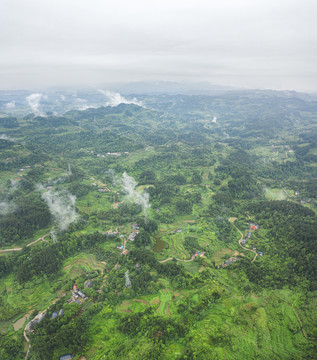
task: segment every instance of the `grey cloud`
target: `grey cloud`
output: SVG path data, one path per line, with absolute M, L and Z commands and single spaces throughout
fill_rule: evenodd
M 143 0 L 107 2 L 96 0 L 92 3 L 82 0 L 40 2 L 36 0 L 5 0 L 0 17 L 1 30 L 0 41 L 2 52 L 0 64 L 3 69 L 0 73 L 1 87 L 27 87 L 63 85 L 71 86 L 81 84 L 100 86 L 99 84 L 120 81 L 165 80 L 172 81 L 206 81 L 222 85 L 232 85 L 248 87 L 294 88 L 300 90 L 317 90 L 317 70 L 315 65 L 317 54 L 317 29 L 315 25 L 316 1 L 310 0 L 240 0 L 209 1 L 199 0 L 182 0 L 151 2 Z

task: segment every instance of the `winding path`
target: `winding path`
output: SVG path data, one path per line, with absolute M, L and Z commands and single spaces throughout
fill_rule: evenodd
M 172 257 L 170 258 L 164 259 L 166 260 L 159 261 L 160 263 L 164 263 L 171 260 L 175 259 L 179 261 L 186 262 L 190 262 L 194 260 L 195 259 L 195 255 L 193 255 L 191 259 L 185 260 L 177 258 Z
M 26 247 L 32 246 L 33 245 L 39 241 L 44 241 L 45 237 L 49 235 L 50 234 L 46 234 L 36 240 L 26 245 Z M 17 247 L 15 248 L 0 250 L 0 253 L 3 253 L 13 251 L 20 251 L 24 248 L 20 247 Z
M 244 236 L 242 232 L 234 225 L 234 220 L 235 222 L 236 218 L 232 218 L 228 220 L 231 222 L 231 223 L 238 231 L 241 235 L 241 238 L 239 240 L 239 244 L 242 248 L 246 250 L 254 253 L 255 255 L 252 261 L 253 262 L 254 262 L 257 256 L 257 252 L 254 250 L 249 249 L 245 247 L 241 244 Z

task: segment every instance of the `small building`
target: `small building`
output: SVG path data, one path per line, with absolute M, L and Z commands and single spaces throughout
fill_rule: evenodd
M 136 265 L 135 263 L 135 268 L 140 268 L 141 266 L 138 262 Z
M 128 251 L 127 249 L 123 251 L 122 254 L 123 255 L 127 255 L 129 253 L 129 249 Z
M 83 292 L 79 290 L 77 293 L 80 297 L 85 299 L 86 297 L 86 296 Z
M 139 226 L 136 224 L 132 224 L 132 229 L 135 230 L 139 230 Z
M 63 316 L 64 312 L 63 308 L 62 310 L 61 308 L 58 313 L 58 316 Z
M 66 354 L 61 356 L 60 355 L 59 360 L 70 360 L 74 358 L 74 356 L 70 354 Z
M 88 281 L 85 283 L 85 287 L 88 288 L 92 288 L 93 284 L 93 282 L 92 281 Z
M 58 314 L 56 313 L 58 312 L 54 312 L 52 315 L 52 319 L 56 318 Z
M 248 238 L 252 237 L 251 236 L 251 232 L 248 232 L 247 235 Z

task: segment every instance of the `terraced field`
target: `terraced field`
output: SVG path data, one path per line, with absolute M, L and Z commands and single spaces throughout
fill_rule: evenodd
M 66 261 L 65 264 L 64 271 L 65 271 L 67 275 L 69 275 L 71 279 L 73 279 L 85 273 L 90 272 L 96 270 L 100 270 L 98 271 L 103 272 L 105 265 L 105 263 L 96 260 L 95 256 L 91 254 L 81 254 L 79 255 L 71 258 Z

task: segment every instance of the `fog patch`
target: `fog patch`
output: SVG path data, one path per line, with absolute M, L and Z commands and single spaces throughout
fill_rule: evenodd
M 10 101 L 12 102 L 8 102 L 5 106 L 7 110 L 11 110 L 15 108 L 15 101 Z
M 9 137 L 5 134 L 0 134 L 0 140 L 7 140 L 11 142 L 16 142 L 16 139 L 15 139 L 11 137 Z
M 98 91 L 102 94 L 107 97 L 108 101 L 106 102 L 105 106 L 109 106 L 114 107 L 119 105 L 120 104 L 132 104 L 137 105 L 141 107 L 144 107 L 143 103 L 136 98 L 134 96 L 134 98 L 130 100 L 124 97 L 119 93 L 113 92 L 108 90 L 98 89 Z
M 16 205 L 7 201 L 0 201 L 0 215 L 2 215 L 3 216 L 13 212 L 16 208 Z
M 76 197 L 65 190 L 59 191 L 54 191 L 50 189 L 42 193 L 41 197 L 47 204 L 49 208 L 50 212 L 54 219 L 57 227 L 59 231 L 64 231 L 74 222 L 79 218 L 79 216 L 76 211 L 75 205 L 76 201 Z M 43 189 L 43 185 L 38 185 L 37 188 L 38 190 Z
M 46 115 L 40 110 L 40 103 L 42 99 L 47 99 L 47 96 L 43 94 L 39 93 L 35 93 L 26 97 L 26 100 L 29 106 L 31 107 L 32 111 L 35 115 L 44 116 Z
M 150 206 L 149 199 L 149 194 L 146 192 L 141 192 L 137 190 L 136 189 L 137 182 L 135 180 L 132 176 L 130 176 L 125 172 L 124 172 L 121 179 L 121 183 L 124 191 L 125 191 L 127 199 L 137 204 L 141 205 L 142 208 L 145 213 L 146 214 L 151 205 Z

